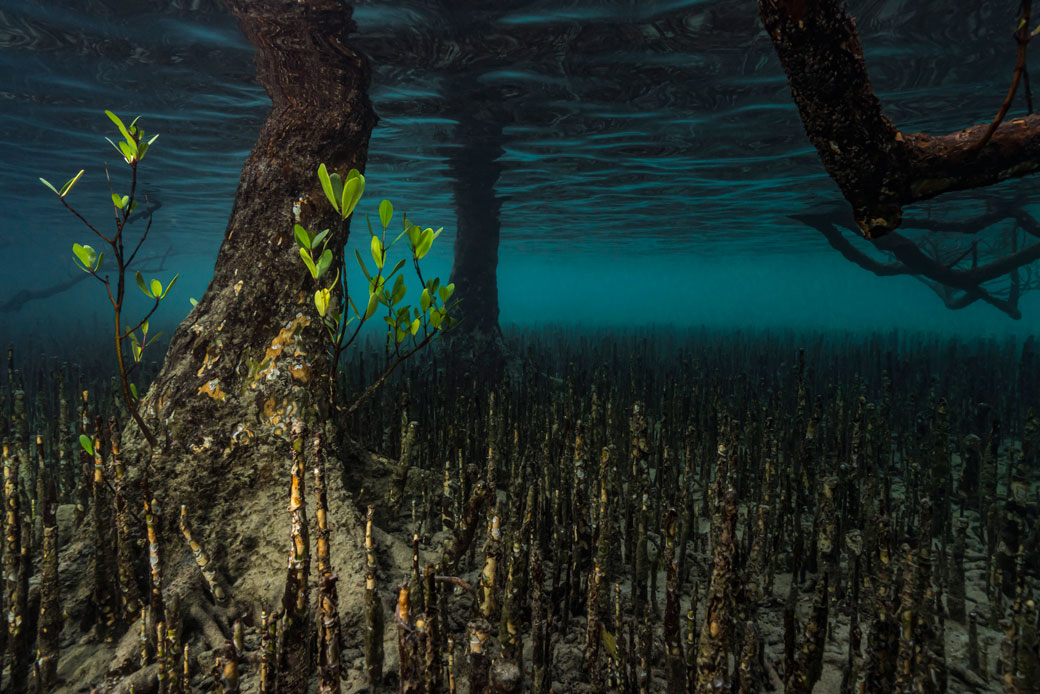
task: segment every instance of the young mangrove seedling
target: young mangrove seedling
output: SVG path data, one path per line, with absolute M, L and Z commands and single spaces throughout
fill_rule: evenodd
M 127 125 L 112 111 L 104 111 L 118 129 L 123 139 L 117 142 L 107 138 L 130 170 L 129 192 L 121 195 L 115 191 L 106 167 L 115 219 L 115 230 L 106 234 L 88 220 L 68 202 L 68 196 L 85 172 L 81 170 L 58 189 L 44 178 L 38 179 L 57 196 L 62 204 L 107 246 L 114 266 L 104 265 L 105 251 L 97 251 L 91 245 L 75 243 L 72 248 L 76 265 L 104 286 L 113 311 L 113 335 L 122 397 L 132 417 L 153 451 L 158 440 L 140 415 L 137 390 L 130 377 L 141 361 L 145 349 L 159 338 L 161 333 L 149 335 L 149 320 L 178 279 L 177 274 L 165 287 L 157 277 L 146 281 L 140 270 L 134 273 L 136 284 L 152 303 L 146 314 L 132 325 L 124 324 L 126 280 L 133 264 L 150 231 L 152 218 L 150 214 L 144 231 L 135 242 L 128 238 L 128 227 L 137 204 L 138 166 L 157 138 L 157 134 L 146 139 L 145 131 L 137 125 L 140 116 Z M 114 268 L 114 276 L 108 273 Z
M 329 404 L 336 407 L 336 374 L 341 355 L 356 339 L 363 325 L 384 307 L 386 312 L 384 319 L 387 325 L 384 371 L 346 410 L 349 416 L 381 385 L 396 367 L 429 344 L 455 323 L 452 313 L 458 302 L 451 302 L 455 284 L 441 285 L 439 278 L 424 279 L 420 262 L 428 253 L 442 229 L 423 228 L 413 224 L 403 215 L 403 231 L 388 243 L 387 234 L 395 209 L 388 199 L 379 204 L 380 233 L 373 231 L 371 220 L 366 219 L 370 236 L 370 251 L 374 267 L 371 271 L 357 250 L 354 254 L 368 284 L 367 300 L 361 310 L 348 289 L 345 251 L 336 252 L 328 246 L 334 236 L 329 228 L 314 234 L 297 222 L 294 226 L 294 235 L 301 257 L 313 282 L 315 308 L 324 328 L 329 368 L 327 375 Z M 345 179 L 322 164 L 318 167 L 318 177 L 327 200 L 338 215 L 339 233 L 334 237 L 345 241 L 349 222 L 364 192 L 366 178 L 356 169 L 351 169 Z M 414 272 L 422 289 L 417 305 L 404 303 L 408 293 L 403 271 L 408 258 L 400 258 L 387 273 L 386 266 L 392 248 L 402 237 L 407 237 Z M 328 272 L 334 269 L 332 280 L 328 281 Z

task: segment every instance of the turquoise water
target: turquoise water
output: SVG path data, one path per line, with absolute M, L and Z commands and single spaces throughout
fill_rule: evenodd
M 949 312 L 930 289 L 912 278 L 878 278 L 842 259 L 819 234 L 789 217 L 843 203 L 803 133 L 782 72 L 750 0 L 629 2 L 357 3 L 358 44 L 371 56 L 375 73 L 372 96 L 381 120 L 372 138 L 366 211 L 385 195 L 421 222 L 446 229 L 432 260 L 444 276 L 450 270 L 454 215 L 447 163 L 462 99 L 444 96 L 480 87 L 503 118 L 502 235 L 499 278 L 503 325 L 560 322 L 599 325 L 667 324 L 869 330 L 894 328 L 974 335 L 1036 332 L 1040 300 L 1027 294 L 1017 323 L 987 305 Z M 144 128 L 162 134 L 142 171 L 143 189 L 156 210 L 149 265 L 162 277 L 183 276 L 159 322 L 176 323 L 206 287 L 233 198 L 238 174 L 269 104 L 253 77 L 252 51 L 223 5 L 211 0 L 179 0 L 172 2 L 0 0 L 0 247 L 4 254 L 0 301 L 74 277 L 69 246 L 88 237 L 36 179 L 65 180 L 81 168 L 88 170 L 73 199 L 91 218 L 103 219 L 110 209 L 102 161 L 114 162 L 104 109 L 141 117 Z M 990 119 L 1005 92 L 1015 56 L 1010 35 L 1017 2 L 974 3 L 951 13 L 947 2 L 852 1 L 875 88 L 897 126 L 941 132 Z M 0 341 L 15 341 L 24 334 L 89 333 L 107 316 L 99 288 L 85 283 L 0 316 Z M 908 215 L 962 221 L 992 202 L 1020 198 L 1028 209 L 1037 191 L 1036 177 L 918 205 Z M 981 235 L 997 244 L 1006 224 Z

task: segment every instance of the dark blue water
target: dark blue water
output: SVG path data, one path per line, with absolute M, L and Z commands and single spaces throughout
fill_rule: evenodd
M 927 286 L 912 278 L 878 278 L 845 261 L 815 232 L 789 216 L 844 203 L 804 135 L 782 72 L 751 0 L 467 3 L 357 2 L 358 41 L 374 65 L 373 99 L 381 120 L 373 135 L 364 210 L 371 213 L 384 195 L 424 224 L 447 229 L 431 260 L 444 277 L 450 271 L 454 213 L 446 159 L 453 146 L 457 104 L 444 97 L 460 87 L 478 85 L 492 93 L 505 120 L 500 288 L 503 323 L 557 322 L 616 325 L 659 323 L 762 327 L 930 330 L 975 335 L 1035 332 L 1040 309 L 1036 293 L 1022 299 L 1023 320 L 1015 322 L 984 304 L 950 312 Z M 42 186 L 39 175 L 59 184 L 82 168 L 88 171 L 70 200 L 100 224 L 110 213 L 104 163 L 117 183 L 124 172 L 104 137 L 113 131 L 103 109 L 141 118 L 144 128 L 162 134 L 141 169 L 143 190 L 157 210 L 146 265 L 165 280 L 178 271 L 183 275 L 160 320 L 172 325 L 207 286 L 241 168 L 269 104 L 254 80 L 251 49 L 227 11 L 215 0 L 148 2 L 121 0 L 0 0 L 0 301 L 75 277 L 69 247 L 90 237 Z M 875 88 L 892 119 L 904 130 L 946 131 L 991 118 L 1006 90 L 1014 60 L 1013 27 L 1017 1 L 962 3 L 877 0 L 852 2 Z M 83 281 L 64 292 L 0 315 L 0 339 L 11 341 L 25 334 L 91 334 L 108 316 L 101 288 Z M 918 205 L 909 214 L 963 220 L 993 200 L 1036 199 L 1037 181 L 1026 179 Z M 984 243 L 998 243 L 1006 227 L 984 232 Z M 956 254 L 964 242 L 954 237 L 947 252 Z

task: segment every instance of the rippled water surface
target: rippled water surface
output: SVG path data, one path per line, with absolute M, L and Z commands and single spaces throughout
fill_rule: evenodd
M 911 279 L 876 278 L 840 258 L 817 233 L 789 217 L 842 202 L 804 135 L 784 77 L 752 0 L 430 2 L 357 2 L 358 42 L 374 63 L 373 99 L 381 119 L 371 141 L 369 203 L 388 195 L 423 221 L 453 232 L 454 214 L 447 162 L 459 120 L 472 113 L 501 122 L 503 135 L 501 286 L 504 321 L 659 322 L 926 328 L 972 332 L 1033 331 L 1040 307 L 1024 300 L 1026 320 L 1015 324 L 986 306 L 950 313 L 925 286 Z M 71 276 L 68 247 L 84 235 L 36 179 L 64 180 L 81 168 L 88 169 L 76 202 L 92 216 L 107 214 L 104 160 L 121 174 L 104 136 L 111 127 L 102 110 L 141 115 L 143 126 L 162 134 L 143 173 L 144 191 L 157 210 L 150 266 L 185 273 L 182 301 L 203 291 L 226 223 L 240 168 L 269 105 L 255 81 L 251 50 L 230 14 L 216 0 L 0 0 L 0 241 L 6 272 L 0 280 L 0 301 L 17 291 L 47 286 Z M 939 1 L 852 1 L 874 87 L 894 121 L 905 130 L 947 131 L 991 118 L 1006 90 L 1015 56 L 1010 36 L 1019 3 Z M 962 220 L 990 200 L 1033 199 L 1037 183 L 1023 180 L 918 206 L 911 214 Z M 38 326 L 48 316 L 90 317 L 102 309 L 83 284 L 7 317 L 7 330 Z M 450 267 L 450 242 L 441 245 L 434 263 Z

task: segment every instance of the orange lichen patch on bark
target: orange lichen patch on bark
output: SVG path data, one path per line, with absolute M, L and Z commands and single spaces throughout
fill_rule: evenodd
M 199 387 L 198 392 L 207 394 L 208 395 L 215 400 L 222 402 L 226 401 L 226 395 L 220 387 L 220 383 L 218 379 L 212 379 Z
M 207 346 L 206 352 L 201 366 L 197 372 L 197 377 L 202 377 L 205 371 L 219 360 L 221 345 L 216 340 Z
M 289 399 L 283 399 L 280 404 L 272 395 L 264 404 L 262 416 L 263 423 L 271 427 L 274 434 L 280 436 L 286 431 L 286 427 L 291 423 L 297 408 L 295 403 Z
M 276 426 L 279 422 L 284 409 L 278 409 L 277 404 L 274 398 L 270 397 L 264 404 L 264 416 L 268 423 Z
M 251 375 L 251 388 L 256 389 L 261 379 L 276 377 L 279 373 L 276 367 L 277 359 L 283 355 L 298 357 L 303 357 L 307 355 L 299 346 L 298 336 L 310 323 L 312 319 L 300 312 L 285 328 L 281 329 L 276 337 L 272 341 L 258 367 Z M 306 382 L 306 378 L 300 379 L 296 372 L 294 367 L 293 377 Z M 309 376 L 306 372 L 303 376 Z
M 305 362 L 300 362 L 292 365 L 290 368 L 290 372 L 293 378 L 303 383 L 309 382 L 310 378 L 310 366 Z
M 295 347 L 294 353 L 297 355 L 305 354 L 298 349 L 296 338 L 302 330 L 309 325 L 311 321 L 309 317 L 300 312 L 295 318 L 287 327 L 282 329 L 279 333 L 272 341 L 265 355 L 265 359 L 269 358 L 273 360 L 280 356 L 285 349 L 291 345 Z

